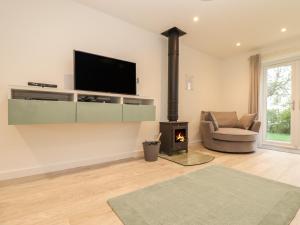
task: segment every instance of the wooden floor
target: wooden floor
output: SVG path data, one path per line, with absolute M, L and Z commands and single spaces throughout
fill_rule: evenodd
M 9 182 L 0 183 L 0 225 L 7 225 L 112 225 L 122 224 L 106 203 L 107 199 L 165 180 L 214 164 L 220 164 L 253 174 L 283 182 L 298 186 L 300 186 L 300 155 L 273 151 L 269 150 L 259 150 L 253 154 L 238 155 L 234 154 L 225 154 L 204 150 L 200 145 L 191 147 L 194 151 L 204 151 L 216 156 L 216 159 L 210 163 L 200 166 L 184 167 L 168 161 L 161 159 L 153 163 L 147 163 L 142 159 L 138 159 L 125 162 L 121 162 L 101 167 L 95 167 L 78 171 L 53 175 L 38 179 L 27 181 L 22 180 Z M 292 223 L 292 225 L 300 225 L 300 211 Z

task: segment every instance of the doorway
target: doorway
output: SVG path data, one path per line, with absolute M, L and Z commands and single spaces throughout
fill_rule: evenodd
M 297 70 L 299 67 L 300 61 L 290 61 L 287 62 L 264 66 L 263 71 L 263 96 L 262 119 L 263 131 L 262 144 L 265 145 L 286 147 L 295 149 L 299 147 L 297 136 L 298 136 L 300 119 L 298 115 L 299 113 L 299 92 L 300 85 L 298 83 L 300 75 Z

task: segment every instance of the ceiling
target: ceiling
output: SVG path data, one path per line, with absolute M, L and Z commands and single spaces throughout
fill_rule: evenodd
M 257 49 L 272 44 L 300 36 L 300 0 L 76 0 L 76 1 L 89 6 L 138 26 L 159 34 L 169 28 L 175 26 L 187 32 L 186 36 L 182 37 L 182 41 L 187 45 L 214 56 L 223 58 L 246 51 Z M 283 33 L 279 30 L 284 27 L 287 28 L 287 32 Z M 198 22 L 192 22 L 195 15 L 199 18 Z M 241 43 L 240 47 L 235 46 L 237 42 Z

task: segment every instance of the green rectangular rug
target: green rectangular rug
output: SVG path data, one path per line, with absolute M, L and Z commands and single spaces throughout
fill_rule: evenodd
M 300 188 L 255 176 L 224 167 L 218 166 L 211 166 L 188 174 L 127 194 L 111 199 L 107 202 L 125 225 L 288 225 L 292 221 L 300 207 Z

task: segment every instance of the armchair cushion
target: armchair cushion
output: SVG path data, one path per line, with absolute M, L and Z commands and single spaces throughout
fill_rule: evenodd
M 213 138 L 218 140 L 229 141 L 245 142 L 250 141 L 256 141 L 257 133 L 249 130 L 247 130 L 236 128 L 220 128 L 219 130 L 214 132 L 213 134 Z
M 244 129 L 249 130 L 249 129 L 252 125 L 253 124 L 256 117 L 257 117 L 257 113 L 252 113 L 254 114 L 246 114 L 242 116 L 239 120 L 238 124 L 238 128 L 240 128 Z
M 253 123 L 253 124 L 250 129 L 250 130 L 258 133 L 260 129 L 261 123 L 260 121 L 255 120 Z
M 231 128 L 236 127 L 238 123 L 238 119 L 237 114 L 236 112 L 212 112 L 216 119 L 220 128 Z

